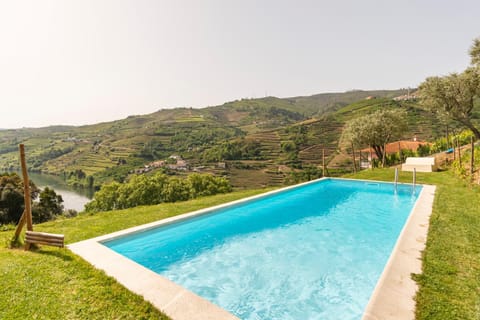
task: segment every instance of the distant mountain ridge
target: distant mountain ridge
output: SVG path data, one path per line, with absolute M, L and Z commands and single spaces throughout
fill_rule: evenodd
M 214 173 L 231 175 L 234 180 L 237 174 L 244 175 L 243 169 L 249 168 L 257 171 L 256 175 L 265 174 L 262 182 L 254 181 L 258 185 L 270 185 L 286 175 L 278 172 L 279 166 L 297 168 L 319 164 L 321 150 L 326 149 L 330 161 L 338 152 L 338 144 L 343 125 L 348 119 L 381 108 L 405 108 L 412 115 L 409 119 L 415 129 L 405 133 L 407 137 L 416 133 L 427 138 L 438 135 L 438 129 L 425 111 L 417 108 L 415 102 L 394 101 L 393 98 L 407 93 L 406 89 L 396 90 L 350 91 L 342 93 L 325 93 L 305 97 L 244 99 L 228 102 L 221 105 L 203 108 L 186 108 L 164 109 L 150 114 L 130 116 L 124 119 L 81 126 L 55 126 L 40 128 L 7 129 L 0 132 L 0 169 L 18 169 L 18 143 L 26 144 L 28 165 L 31 170 L 64 176 L 74 184 L 98 184 L 112 179 L 120 181 L 126 177 L 128 173 L 153 161 L 167 158 L 173 154 L 179 154 L 188 162 L 189 168 L 212 167 Z M 216 162 L 229 162 L 225 169 L 214 169 Z M 421 122 L 426 130 L 414 125 Z M 238 187 L 253 182 L 239 182 Z

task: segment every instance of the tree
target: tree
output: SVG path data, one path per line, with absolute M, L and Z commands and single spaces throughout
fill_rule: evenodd
M 128 208 L 143 205 L 152 205 L 164 202 L 171 202 L 182 201 L 202 196 L 213 195 L 213 194 L 230 192 L 232 188 L 228 180 L 222 177 L 217 177 L 207 174 L 191 174 L 186 178 L 182 179 L 174 177 L 169 177 L 161 173 L 156 173 L 152 175 L 144 175 L 134 176 L 127 182 L 122 184 L 115 182 L 108 184 L 104 184 L 99 191 L 95 193 L 94 199 L 85 206 L 86 212 L 94 212 Z
M 383 159 L 384 150 L 385 144 L 401 136 L 402 132 L 406 129 L 406 111 L 398 109 L 396 110 L 380 110 L 368 115 L 355 118 L 346 123 L 342 136 L 342 141 L 352 143 L 357 147 L 368 146 L 372 148 L 379 159 Z
M 462 73 L 453 73 L 449 75 L 440 77 L 439 76 L 427 78 L 419 87 L 419 93 L 421 105 L 426 109 L 431 111 L 436 114 L 458 122 L 472 131 L 477 139 L 480 139 L 480 131 L 472 121 L 474 118 L 474 109 L 476 101 L 480 98 L 480 38 L 476 38 L 470 50 L 470 52 L 472 66 L 468 68 Z
M 477 139 L 480 139 L 480 131 L 472 122 L 475 99 L 478 98 L 480 91 L 480 73 L 474 68 L 470 68 L 459 74 L 454 73 L 447 76 L 439 77 L 428 77 L 419 87 L 419 94 L 421 101 L 421 105 L 425 108 L 437 114 L 442 114 L 460 123 L 472 131 Z
M 24 210 L 24 192 L 22 179 L 15 173 L 6 173 L 4 174 L 0 174 L 0 224 L 17 223 L 19 220 Z M 33 200 L 37 198 L 39 190 L 31 180 L 30 183 L 30 187 L 31 199 Z
M 475 39 L 473 44 L 469 51 L 471 58 L 471 64 L 480 67 L 480 38 L 476 38 L 478 39 Z
M 55 191 L 51 188 L 45 187 L 40 193 L 39 202 L 34 204 L 32 208 L 32 218 L 34 223 L 39 223 L 55 219 L 59 215 L 63 214 L 63 200 L 61 195 L 57 195 Z
M 94 199 L 90 202 L 85 205 L 85 210 L 88 212 L 95 212 L 105 210 L 110 210 L 119 209 L 118 201 L 119 195 L 119 191 L 121 184 L 114 181 L 114 182 L 107 184 L 102 185 L 101 189 L 95 193 Z

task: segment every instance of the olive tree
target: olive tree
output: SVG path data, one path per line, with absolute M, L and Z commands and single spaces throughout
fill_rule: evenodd
M 439 77 L 428 77 L 419 87 L 419 93 L 421 105 L 425 108 L 437 114 L 442 114 L 460 123 L 464 126 L 472 131 L 477 139 L 480 139 L 480 131 L 472 121 L 474 108 L 476 100 L 479 96 L 480 90 L 480 75 L 476 68 L 470 68 L 459 74 L 454 73 L 447 76 Z
M 480 130 L 474 122 L 474 109 L 480 97 L 480 38 L 475 39 L 470 51 L 472 66 L 468 68 L 462 73 L 455 73 L 445 76 L 428 77 L 419 87 L 420 104 L 426 109 L 438 115 L 444 116 L 461 124 L 472 131 L 476 138 L 480 140 Z
M 386 144 L 400 137 L 407 127 L 406 118 L 406 111 L 399 109 L 395 109 L 391 110 L 380 110 L 373 113 L 350 120 L 346 124 L 342 136 L 342 140 L 345 142 L 349 142 L 358 147 L 367 146 L 372 148 L 379 159 L 383 159 Z
M 476 66 L 480 67 L 480 37 L 476 39 L 475 39 L 473 44 L 469 52 L 471 57 L 471 61 L 472 65 L 476 65 Z

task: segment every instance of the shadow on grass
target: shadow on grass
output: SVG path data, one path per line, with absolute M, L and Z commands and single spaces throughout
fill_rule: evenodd
M 71 261 L 73 260 L 67 248 L 62 248 L 47 250 L 44 249 L 35 245 L 31 245 L 31 251 L 38 254 L 50 256 L 58 258 L 63 260 L 64 261 Z
M 37 254 L 46 255 L 58 258 L 64 261 L 71 261 L 73 260 L 67 248 L 60 248 L 44 249 L 44 248 L 34 244 L 30 245 L 30 251 Z M 10 239 L 5 242 L 5 247 L 9 249 L 16 250 L 25 250 L 25 246 L 22 240 L 18 240 Z

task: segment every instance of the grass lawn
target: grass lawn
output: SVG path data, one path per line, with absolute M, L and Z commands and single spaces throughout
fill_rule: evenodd
M 66 249 L 61 249 L 44 246 L 34 252 L 7 248 L 9 241 L 14 234 L 14 230 L 0 232 L 0 312 L 0 319 L 169 319 L 139 296 L 132 293 L 112 279 Z M 71 243 L 130 227 L 154 221 L 171 216 L 196 210 L 260 193 L 267 190 L 250 190 L 208 197 L 190 201 L 101 213 L 93 215 L 84 215 L 71 219 L 59 220 L 34 226 L 36 231 L 63 233 L 67 243 Z
M 417 173 L 417 182 L 437 185 L 432 215 L 430 219 L 430 224 L 426 248 L 423 255 L 423 274 L 414 276 L 420 287 L 416 298 L 417 304 L 416 319 L 461 320 L 480 319 L 480 186 L 472 187 L 449 172 L 440 172 L 436 173 Z M 354 176 L 358 178 L 392 181 L 394 176 L 393 169 L 364 171 Z M 400 172 L 400 182 L 411 182 L 413 174 Z
M 66 250 L 42 246 L 40 250 L 34 252 L 6 249 L 7 241 L 14 233 L 10 231 L 0 232 L 0 249 L 0 287 L 0 319 L 167 319 L 140 297 L 126 290 L 115 281 Z M 417 183 L 437 184 L 437 189 L 424 259 L 424 274 L 414 276 L 421 288 L 417 296 L 417 319 L 480 319 L 480 187 L 472 187 L 449 172 L 417 174 Z M 204 198 L 185 202 L 86 215 L 72 219 L 55 221 L 35 226 L 35 230 L 65 234 L 67 243 L 74 242 L 167 217 L 260 193 L 266 190 L 251 190 Z M 394 174 L 392 169 L 380 169 L 372 171 L 364 171 L 347 177 L 392 181 Z M 411 182 L 411 173 L 400 172 L 400 182 Z

